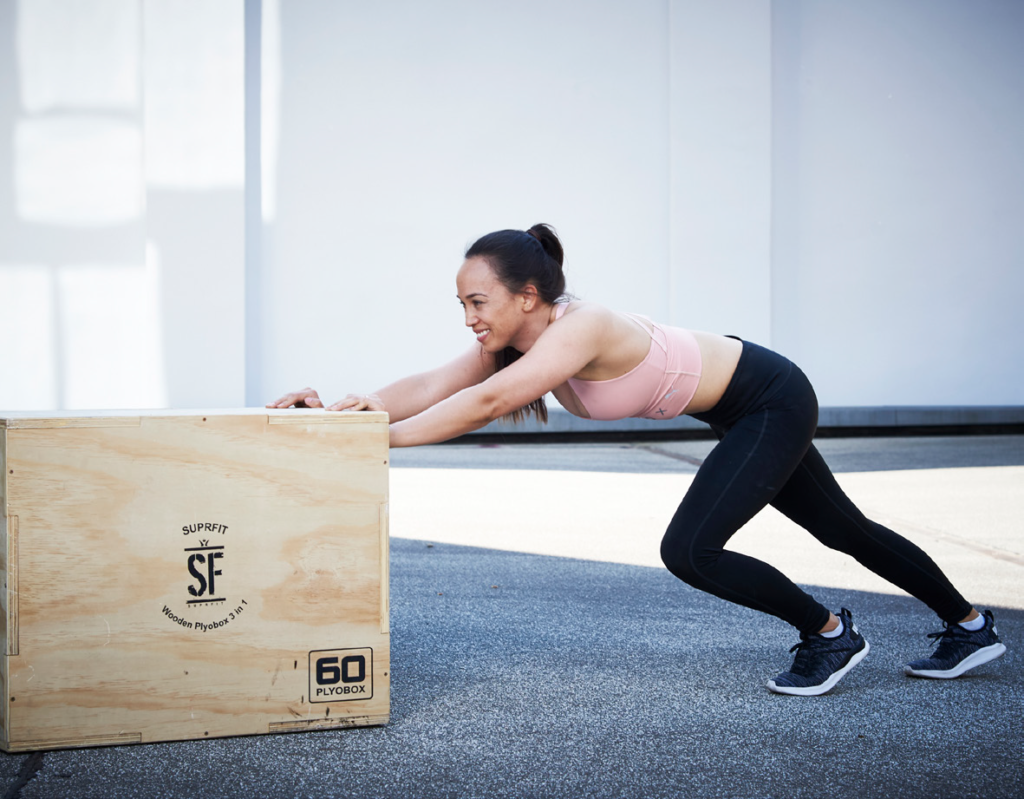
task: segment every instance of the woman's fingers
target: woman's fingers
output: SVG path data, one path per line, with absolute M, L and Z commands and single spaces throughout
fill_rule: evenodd
M 364 410 L 367 406 L 364 395 L 358 395 L 350 394 L 341 400 L 327 407 L 327 411 L 346 411 L 344 410 L 355 411 Z
M 289 393 L 278 399 L 266 405 L 267 408 L 288 408 L 292 407 L 303 408 L 322 408 L 323 404 L 316 391 L 310 388 L 306 388 L 299 391 Z
M 385 409 L 383 403 L 377 395 L 371 394 L 349 394 L 343 399 L 326 408 L 329 411 L 360 411 L 364 410 L 377 411 L 382 411 Z
M 363 410 L 378 411 L 385 411 L 385 406 L 378 396 L 374 394 L 349 394 L 343 399 L 325 408 L 329 411 L 359 411 Z M 290 393 L 266 405 L 267 408 L 288 408 L 292 407 L 320 409 L 325 407 L 315 390 L 307 388 L 300 391 Z

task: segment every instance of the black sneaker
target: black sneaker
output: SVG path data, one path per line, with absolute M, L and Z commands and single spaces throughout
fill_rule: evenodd
M 850 611 L 844 608 L 838 616 L 844 628 L 843 633 L 834 638 L 827 638 L 819 634 L 801 634 L 801 642 L 789 650 L 797 653 L 790 671 L 780 674 L 768 682 L 767 687 L 773 692 L 793 695 L 810 696 L 824 694 L 833 688 L 839 680 L 868 654 L 870 646 L 854 625 Z
M 931 657 L 914 661 L 904 666 L 904 672 L 909 676 L 938 679 L 950 679 L 958 677 L 971 669 L 1001 657 L 1007 651 L 997 634 L 992 611 L 986 610 L 983 615 L 985 623 L 983 628 L 973 632 L 966 629 L 958 623 L 944 623 L 945 630 L 929 634 L 928 637 L 937 639 L 937 648 Z

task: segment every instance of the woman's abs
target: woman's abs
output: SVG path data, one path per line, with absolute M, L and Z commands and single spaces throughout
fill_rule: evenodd
M 739 340 L 715 334 L 698 331 L 692 331 L 700 349 L 703 367 L 701 377 L 694 395 L 683 412 L 689 414 L 705 412 L 712 408 L 721 400 L 738 364 L 743 345 Z

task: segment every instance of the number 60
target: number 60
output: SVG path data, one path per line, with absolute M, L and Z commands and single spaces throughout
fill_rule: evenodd
M 354 655 L 342 658 L 339 664 L 339 657 L 326 657 L 318 659 L 316 663 L 316 681 L 318 685 L 332 685 L 340 682 L 347 683 L 353 683 L 364 682 L 366 675 L 366 664 L 365 657 L 361 655 Z M 356 673 L 351 673 L 354 665 Z

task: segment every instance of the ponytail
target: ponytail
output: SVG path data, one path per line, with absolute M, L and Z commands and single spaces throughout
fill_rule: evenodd
M 560 294 L 564 291 L 564 276 L 561 272 L 564 260 L 564 254 L 562 246 L 553 228 L 549 224 L 539 223 L 528 229 L 526 233 L 539 241 L 544 251 L 558 266 L 558 273 L 562 279 Z

